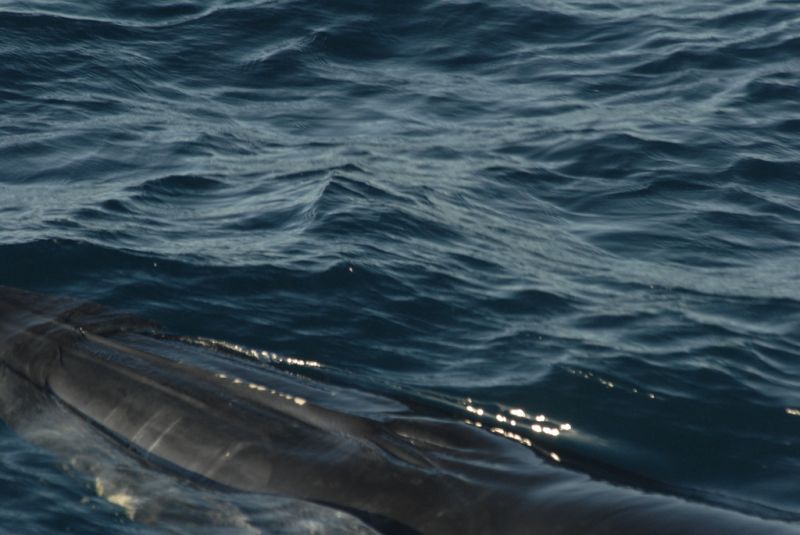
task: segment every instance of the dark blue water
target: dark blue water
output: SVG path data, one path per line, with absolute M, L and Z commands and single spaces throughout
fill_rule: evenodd
M 678 1 L 664 4 L 641 0 L 326 2 L 318 0 L 8 1 L 0 9 L 0 284 L 94 300 L 153 318 L 175 332 L 211 337 L 299 357 L 394 388 L 464 400 L 494 411 L 517 409 L 572 427 L 557 435 L 529 431 L 531 440 L 581 456 L 612 474 L 620 470 L 684 494 L 762 516 L 800 520 L 800 11 L 795 1 Z M 0 527 L 11 532 L 142 530 L 51 458 L 4 427 L 0 436 Z

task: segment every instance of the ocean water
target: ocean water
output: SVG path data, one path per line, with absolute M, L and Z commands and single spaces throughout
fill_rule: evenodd
M 518 409 L 563 425 L 559 436 L 530 430 L 531 441 L 578 456 L 597 477 L 658 489 L 765 517 L 800 521 L 800 12 L 795 1 L 410 0 L 402 2 L 262 0 L 6 1 L 0 5 L 0 284 L 91 300 L 154 319 L 173 332 L 218 339 L 316 361 L 329 370 L 414 395 L 460 401 L 492 411 Z M 88 479 L 63 468 L 62 460 L 3 426 L 0 430 L 0 529 L 13 533 L 155 532 L 159 527 L 129 521 L 123 508 L 100 497 Z M 278 506 L 264 514 L 291 524 Z

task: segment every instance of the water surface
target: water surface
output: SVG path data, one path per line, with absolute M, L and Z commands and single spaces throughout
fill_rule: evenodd
M 0 8 L 0 284 L 94 300 L 155 319 L 174 332 L 216 338 L 313 361 L 371 384 L 471 403 L 492 415 L 518 409 L 571 427 L 557 436 L 532 429 L 526 435 L 539 445 L 581 455 L 611 475 L 617 469 L 693 497 L 765 517 L 800 519 L 800 149 L 800 15 L 793 1 L 702 2 L 484 1 L 412 0 L 400 3 L 296 1 L 9 1 Z M 128 522 L 122 509 L 99 498 L 85 480 L 63 471 L 58 460 L 4 428 L 0 434 L 0 526 L 7 530 L 46 533 L 152 529 Z

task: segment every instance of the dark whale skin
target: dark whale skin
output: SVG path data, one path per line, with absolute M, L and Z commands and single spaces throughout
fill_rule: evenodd
M 545 463 L 532 450 L 464 424 L 393 412 L 370 417 L 351 413 L 302 395 L 308 385 L 292 385 L 293 378 L 277 372 L 265 372 L 242 381 L 203 364 L 222 357 L 202 347 L 180 345 L 161 334 L 156 326 L 139 318 L 112 313 L 98 305 L 0 287 L 0 367 L 43 395 L 38 397 L 64 406 L 140 454 L 209 483 L 240 491 L 283 495 L 330 505 L 374 519 L 389 532 L 434 535 L 626 533 L 647 534 L 799 534 L 797 524 L 763 519 L 708 505 L 597 481 L 585 475 Z M 0 415 L 14 428 L 15 413 L 0 406 Z

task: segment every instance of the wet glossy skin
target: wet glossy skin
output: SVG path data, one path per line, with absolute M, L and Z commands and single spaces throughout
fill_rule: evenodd
M 544 533 L 799 533 L 794 525 L 760 519 L 684 500 L 613 486 L 546 463 L 527 448 L 463 424 L 389 410 L 370 418 L 346 412 L 354 400 L 328 401 L 310 384 L 273 370 L 221 369 L 214 362 L 223 358 L 212 351 L 159 337 L 147 321 L 111 314 L 99 306 L 0 288 L 0 357 L 6 373 L 11 373 L 44 394 L 41 401 L 56 400 L 141 454 L 204 481 L 237 490 L 278 494 L 324 503 L 386 519 L 387 531 L 433 534 Z M 3 406 L 0 413 L 12 427 L 16 414 Z M 359 394 L 353 391 L 352 398 L 366 404 Z

